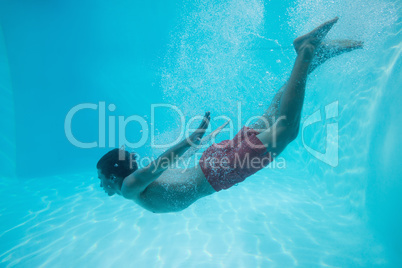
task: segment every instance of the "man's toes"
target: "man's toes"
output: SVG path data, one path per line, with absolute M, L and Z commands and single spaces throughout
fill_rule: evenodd
M 363 47 L 363 43 L 362 41 L 346 40 L 341 40 L 339 41 L 338 42 L 338 46 L 341 48 L 348 49 L 356 49 L 361 48 Z
M 334 25 L 339 19 L 337 16 L 336 18 L 335 18 L 331 20 L 326 22 L 320 26 L 316 29 L 317 33 L 317 38 L 319 39 L 323 39 L 331 29 Z
M 362 41 L 357 41 L 356 44 L 356 48 L 363 48 L 364 44 L 364 42 Z

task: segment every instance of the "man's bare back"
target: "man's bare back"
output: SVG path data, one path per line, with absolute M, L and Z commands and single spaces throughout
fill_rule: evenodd
M 164 172 L 157 180 L 152 183 L 141 193 L 134 199 L 135 202 L 147 210 L 157 213 L 171 212 L 183 210 L 202 197 L 213 194 L 215 191 L 207 181 L 199 166 L 188 168 L 189 169 L 170 169 Z

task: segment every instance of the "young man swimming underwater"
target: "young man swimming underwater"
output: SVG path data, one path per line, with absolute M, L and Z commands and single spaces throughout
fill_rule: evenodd
M 286 84 L 278 91 L 266 112 L 250 127 L 244 126 L 232 140 L 226 140 L 218 144 L 214 144 L 205 150 L 197 166 L 183 170 L 168 169 L 169 164 L 172 164 L 189 149 L 199 144 L 209 124 L 210 118 L 210 112 L 206 113 L 201 124 L 195 132 L 183 141 L 168 150 L 144 168 L 138 169 L 136 162 L 132 163 L 128 152 L 117 149 L 112 150 L 103 156 L 97 164 L 98 174 L 101 185 L 109 196 L 117 194 L 134 201 L 145 209 L 157 213 L 173 212 L 183 210 L 199 199 L 237 184 L 266 166 L 287 147 L 298 135 L 307 77 L 315 68 L 331 57 L 362 47 L 364 43 L 350 40 L 337 40 L 329 42 L 321 42 L 338 20 L 337 17 L 317 27 L 309 33 L 294 40 L 293 44 L 297 55 L 291 75 Z M 225 165 L 217 165 L 223 158 Z

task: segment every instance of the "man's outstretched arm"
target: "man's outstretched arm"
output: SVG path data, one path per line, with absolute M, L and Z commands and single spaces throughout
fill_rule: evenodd
M 127 197 L 142 191 L 150 184 L 154 181 L 166 170 L 177 161 L 177 159 L 185 153 L 189 148 L 193 146 L 197 146 L 200 142 L 208 127 L 210 119 L 210 114 L 208 111 L 204 116 L 203 120 L 197 130 L 188 137 L 176 145 L 172 147 L 165 152 L 155 160 L 145 167 L 136 171 L 130 175 L 125 179 L 123 183 L 122 190 L 123 195 L 127 198 Z
M 180 158 L 180 159 L 184 161 L 188 159 L 194 155 L 200 148 L 206 144 L 207 144 L 219 134 L 224 127 L 228 124 L 229 124 L 230 120 L 228 120 L 222 125 L 208 135 L 202 138 L 200 142 L 199 146 L 194 147 L 194 146 L 187 150 Z

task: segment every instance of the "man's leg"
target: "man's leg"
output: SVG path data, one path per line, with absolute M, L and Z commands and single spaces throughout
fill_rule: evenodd
M 363 42 L 356 41 L 350 40 L 335 40 L 320 44 L 316 50 L 314 58 L 309 67 L 308 74 L 312 73 L 316 68 L 322 64 L 327 60 L 333 57 L 343 54 L 343 53 L 352 51 L 363 47 Z M 286 84 L 278 90 L 278 91 L 271 102 L 269 108 L 265 112 L 251 127 L 255 129 L 260 132 L 264 131 L 274 124 L 274 123 L 279 116 L 279 106 L 282 95 L 286 86 Z
M 316 50 L 321 43 L 321 41 L 337 21 L 338 17 L 321 25 L 308 34 L 295 39 L 294 44 L 295 49 L 298 54 L 290 77 L 288 81 L 283 88 L 283 92 L 276 98 L 279 100 L 276 112 L 279 116 L 275 119 L 275 123 L 268 129 L 257 135 L 263 144 L 267 146 L 269 153 L 277 155 L 297 136 L 300 122 L 300 117 L 304 99 L 306 83 L 312 61 L 313 61 Z
M 258 132 L 262 132 L 264 131 L 274 124 L 275 121 L 278 116 L 278 109 L 283 92 L 286 86 L 286 84 L 285 83 L 278 91 L 272 100 L 269 107 L 266 110 L 263 115 L 259 117 L 257 121 L 251 125 L 249 126 L 252 128 L 258 131 Z

